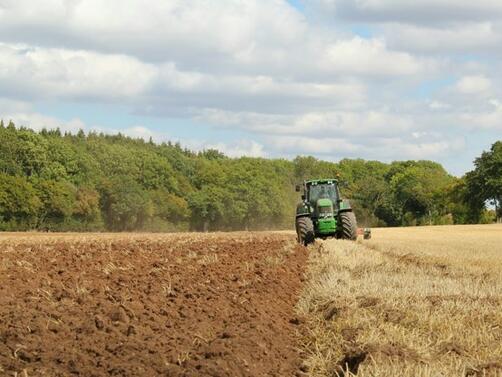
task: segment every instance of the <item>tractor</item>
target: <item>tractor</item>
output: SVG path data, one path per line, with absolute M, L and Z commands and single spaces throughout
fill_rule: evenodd
M 302 201 L 297 205 L 296 214 L 296 230 L 298 242 L 306 246 L 311 243 L 317 238 L 325 239 L 329 237 L 341 239 L 356 240 L 358 233 L 356 218 L 349 201 L 341 198 L 339 188 L 338 180 L 334 179 L 320 179 L 304 181 L 303 186 Z M 299 184 L 296 188 L 297 193 L 301 191 L 301 187 Z

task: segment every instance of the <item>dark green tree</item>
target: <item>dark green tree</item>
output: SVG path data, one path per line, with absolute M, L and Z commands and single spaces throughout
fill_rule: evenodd
M 490 151 L 486 151 L 474 161 L 475 166 L 474 170 L 466 174 L 467 191 L 466 195 L 472 208 L 476 209 L 483 203 L 487 203 L 494 206 L 497 220 L 498 222 L 502 217 L 502 141 L 497 141 L 491 147 Z
M 21 176 L 11 176 L 0 172 L 0 229 L 7 230 L 20 230 L 35 229 L 39 213 L 43 205 L 34 188 L 26 178 Z

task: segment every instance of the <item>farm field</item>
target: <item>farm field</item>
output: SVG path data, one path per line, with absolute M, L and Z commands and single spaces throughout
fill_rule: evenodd
M 305 248 L 298 246 L 291 234 L 271 233 L 192 234 L 155 235 L 132 234 L 0 234 L 0 376 L 283 376 L 292 376 L 300 369 L 300 358 L 295 340 L 298 322 L 294 315 L 294 306 L 297 301 L 307 253 Z
M 320 377 L 351 376 L 502 376 L 502 225 L 488 226 L 456 226 L 374 229 L 372 240 L 356 241 L 319 240 L 307 248 L 298 245 L 293 232 L 249 232 L 198 234 L 86 234 L 0 233 L 0 376 L 305 376 Z
M 416 228 L 374 229 L 372 240 L 366 242 L 319 241 L 311 247 L 308 269 L 308 280 L 297 307 L 299 315 L 308 318 L 302 344 L 306 353 L 305 362 L 312 376 L 352 375 L 365 376 L 502 376 L 502 225 L 488 225 L 484 226 L 445 226 Z

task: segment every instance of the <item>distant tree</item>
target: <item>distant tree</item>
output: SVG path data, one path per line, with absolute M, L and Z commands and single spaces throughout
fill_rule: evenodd
M 222 187 L 212 185 L 208 185 L 199 190 L 195 191 L 191 193 L 188 200 L 188 204 L 192 215 L 190 220 L 192 229 L 202 231 L 216 230 L 223 223 L 225 210 L 225 193 Z
M 305 180 L 310 179 L 314 179 L 323 178 L 320 176 L 321 172 L 319 166 L 319 161 L 315 158 L 311 156 L 297 156 L 293 161 L 294 166 L 294 170 L 295 180 L 299 183 Z
M 12 176 L 0 173 L 0 227 L 4 227 L 8 225 L 8 230 L 26 229 L 35 228 L 39 212 L 42 206 L 42 202 L 38 196 L 37 192 L 28 180 L 24 177 L 16 176 Z
M 470 195 L 465 176 L 462 178 L 457 180 L 453 185 L 448 188 L 446 195 L 448 201 L 449 211 L 453 217 L 453 222 L 456 224 L 461 224 L 476 223 L 480 222 L 483 215 L 484 201 L 479 199 L 479 197 Z
M 100 198 L 99 193 L 93 188 L 84 186 L 78 188 L 76 194 L 76 198 L 74 204 L 73 211 L 73 215 L 79 222 L 87 224 L 101 223 Z
M 223 159 L 227 158 L 223 153 L 215 149 L 208 149 L 199 153 L 199 156 L 206 159 L 211 160 L 216 160 Z
M 103 209 L 106 222 L 110 230 L 123 231 L 130 231 L 136 229 L 142 229 L 144 224 L 153 216 L 154 209 L 150 198 L 148 194 L 141 186 L 141 185 L 128 176 L 115 176 L 101 186 L 101 205 Z
M 150 196 L 154 205 L 154 216 L 164 220 L 172 224 L 179 224 L 188 221 L 190 214 L 190 210 L 187 201 L 183 198 L 175 195 L 164 189 L 159 189 L 150 193 Z
M 43 169 L 46 165 L 48 161 L 47 157 L 48 147 L 47 141 L 40 135 L 30 130 L 20 130 L 17 134 L 18 139 L 16 147 L 16 153 L 18 160 L 21 165 L 26 176 L 40 175 Z
M 86 136 L 83 132 L 62 134 L 59 129 L 38 132 L 9 123 L 8 127 L 0 127 L 0 228 L 13 230 L 35 228 L 62 230 L 177 230 L 190 228 L 200 230 L 269 229 L 291 227 L 298 195 L 294 190 L 294 185 L 306 179 L 325 178 L 339 178 L 344 196 L 351 200 L 361 224 L 365 226 L 484 221 L 491 214 L 483 210 L 485 201 L 492 200 L 500 209 L 500 197 L 496 190 L 497 164 L 494 158 L 480 158 L 482 169 L 493 173 L 482 175 L 480 170 L 462 180 L 450 176 L 439 164 L 429 161 L 405 161 L 389 164 L 359 159 L 344 159 L 337 163 L 320 160 L 311 156 L 299 156 L 293 160 L 253 158 L 230 158 L 213 149 L 195 153 L 177 143 L 156 144 L 125 136 L 91 132 Z
M 456 179 L 449 175 L 440 164 L 428 161 L 409 161 L 402 163 L 397 163 L 390 169 L 389 174 L 393 174 L 390 178 L 390 186 L 395 196 L 397 203 L 402 209 L 402 224 L 410 224 L 415 222 L 433 224 L 436 220 L 444 215 L 446 210 L 442 199 L 446 194 L 448 188 Z
M 497 221 L 502 220 L 502 141 L 497 141 L 491 147 L 490 151 L 484 152 L 474 162 L 475 166 L 474 170 L 466 174 L 467 194 L 472 207 L 476 208 L 482 203 L 487 202 L 495 207 L 495 213 Z
M 38 214 L 38 227 L 45 228 L 44 224 L 56 224 L 64 222 L 72 216 L 76 200 L 76 189 L 72 184 L 66 181 L 44 180 L 38 180 L 35 186 L 42 204 Z

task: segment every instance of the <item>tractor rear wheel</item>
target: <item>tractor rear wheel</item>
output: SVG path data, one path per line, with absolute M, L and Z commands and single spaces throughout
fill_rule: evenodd
M 315 237 L 313 224 L 312 220 L 308 217 L 300 217 L 296 219 L 296 230 L 297 234 L 298 242 L 306 246 L 314 241 Z
M 339 235 L 339 238 L 351 240 L 357 240 L 357 223 L 356 218 L 354 212 L 342 212 L 340 215 L 341 227 Z

